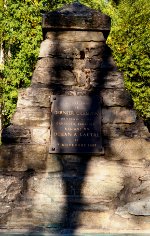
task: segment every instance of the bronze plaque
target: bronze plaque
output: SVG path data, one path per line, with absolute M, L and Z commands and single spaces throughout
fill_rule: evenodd
M 101 113 L 100 98 L 97 96 L 69 96 L 57 95 L 55 96 L 51 96 L 52 107 L 51 110 L 52 111 L 51 116 L 51 144 L 49 152 L 52 153 L 69 153 L 67 154 L 76 153 L 102 153 L 101 126 Z

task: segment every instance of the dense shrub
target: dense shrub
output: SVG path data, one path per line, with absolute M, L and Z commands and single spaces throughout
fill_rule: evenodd
M 0 87 L 4 88 L 3 89 L 3 113 L 5 124 L 8 124 L 9 121 L 14 111 L 15 111 L 18 93 L 18 88 L 26 87 L 30 85 L 31 78 L 37 58 L 39 50 L 39 46 L 42 39 L 42 31 L 41 24 L 42 16 L 41 11 L 48 10 L 52 10 L 66 2 L 70 1 L 57 1 L 39 0 L 9 0 L 5 1 L 5 3 L 1 0 L 0 5 L 0 16 L 1 20 L 0 35 L 0 39 L 3 44 L 3 48 L 5 53 L 4 60 L 4 69 L 2 74 L 3 80 L 1 80 Z
M 134 102 L 134 106 L 140 115 L 146 120 L 150 120 L 150 57 L 149 59 L 150 51 L 150 0 L 121 0 L 118 5 L 112 5 L 113 10 L 109 11 L 112 18 L 112 26 L 111 33 L 108 39 L 108 43 L 112 49 L 114 57 L 117 63 L 118 67 L 124 74 L 125 86 L 130 92 L 132 96 Z

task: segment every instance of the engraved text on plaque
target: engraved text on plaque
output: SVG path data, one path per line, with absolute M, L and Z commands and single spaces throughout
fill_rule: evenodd
M 51 145 L 49 151 L 51 153 L 99 153 L 102 151 L 101 134 L 101 113 L 100 98 L 97 96 L 74 96 L 52 95 L 51 98 L 52 105 L 51 126 Z

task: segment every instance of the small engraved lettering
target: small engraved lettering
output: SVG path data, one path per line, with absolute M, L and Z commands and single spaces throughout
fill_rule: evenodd
M 98 96 L 73 96 L 55 95 L 55 101 L 52 96 L 51 102 L 53 101 L 52 105 L 51 126 L 51 142 L 50 153 L 98 153 L 102 150 L 101 137 L 101 115 L 100 100 Z M 52 148 L 56 149 L 52 152 Z

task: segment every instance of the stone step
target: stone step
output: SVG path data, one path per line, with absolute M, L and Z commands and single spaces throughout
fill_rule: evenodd
M 28 233 L 25 229 L 24 231 L 20 230 L 16 232 L 6 231 L 2 231 L 1 229 L 0 234 L 2 236 L 61 236 L 59 235 L 68 236 L 134 236 L 132 235 L 138 236 L 142 236 L 149 235 L 149 231 L 139 232 L 141 231 L 131 231 L 119 233 L 119 234 L 115 232 L 110 232 L 102 233 L 100 230 L 96 229 L 84 229 L 78 228 L 80 229 L 76 229 L 74 233 L 73 230 L 69 229 L 65 229 L 59 232 L 35 232 L 29 231 Z

